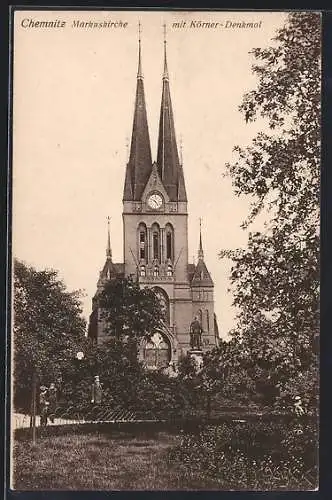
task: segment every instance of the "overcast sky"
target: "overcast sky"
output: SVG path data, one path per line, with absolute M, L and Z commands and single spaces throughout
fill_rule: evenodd
M 215 308 L 222 337 L 234 326 L 235 311 L 232 305 L 232 296 L 227 292 L 230 263 L 219 259 L 218 252 L 223 248 L 245 247 L 248 234 L 239 227 L 248 212 L 248 199 L 234 197 L 230 180 L 222 177 L 226 162 L 232 161 L 232 150 L 235 145 L 247 145 L 265 123 L 245 124 L 238 107 L 245 92 L 254 88 L 256 81 L 251 72 L 252 56 L 248 52 L 254 47 L 268 47 L 276 31 L 285 21 L 285 13 L 138 12 L 15 12 L 14 51 L 13 255 L 40 269 L 47 267 L 57 269 L 69 289 L 83 289 L 86 294 L 84 301 L 84 315 L 88 318 L 99 272 L 104 263 L 106 243 L 106 216 L 111 215 L 111 240 L 114 261 L 123 261 L 122 210 L 122 196 L 127 150 L 126 144 L 131 134 L 137 70 L 137 22 L 142 22 L 142 57 L 146 101 L 153 157 L 155 161 L 162 79 L 163 53 L 163 22 L 168 26 L 168 61 L 171 91 L 177 137 L 183 137 L 183 164 L 189 202 L 189 247 L 190 263 L 197 255 L 200 215 L 203 219 L 202 228 L 205 260 L 215 282 Z M 72 27 L 72 20 L 112 21 L 121 20 L 128 23 L 127 28 L 81 29 Z M 65 28 L 22 28 L 22 19 L 67 21 Z M 174 28 L 172 22 L 186 21 L 187 27 L 191 20 L 224 23 L 220 28 Z M 225 28 L 226 21 L 261 22 L 261 28 Z

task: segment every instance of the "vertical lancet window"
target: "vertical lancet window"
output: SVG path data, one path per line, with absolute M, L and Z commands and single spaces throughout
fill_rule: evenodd
M 139 260 L 147 261 L 147 229 L 144 223 L 140 223 L 139 226 L 138 231 L 138 235 L 139 255 Z
M 165 228 L 166 238 L 166 259 L 169 260 L 173 261 L 174 259 L 174 233 L 172 225 L 168 223 Z
M 206 309 L 206 319 L 207 333 L 209 333 L 210 329 L 209 313 L 208 309 L 207 311 Z
M 153 260 L 160 262 L 160 254 L 161 256 L 160 247 L 160 230 L 159 225 L 155 223 L 155 224 L 152 225 L 152 250 Z

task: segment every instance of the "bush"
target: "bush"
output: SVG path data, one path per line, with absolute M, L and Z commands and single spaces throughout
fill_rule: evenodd
M 287 489 L 312 489 L 317 487 L 318 466 L 317 461 L 317 423 L 313 420 L 306 419 L 298 420 L 293 419 L 288 421 L 276 421 L 232 422 L 206 427 L 196 434 L 182 434 L 181 443 L 171 451 L 168 457 L 172 462 L 176 462 L 184 475 L 188 477 L 198 477 L 203 474 L 213 487 L 225 489 L 252 489 L 256 490 Z

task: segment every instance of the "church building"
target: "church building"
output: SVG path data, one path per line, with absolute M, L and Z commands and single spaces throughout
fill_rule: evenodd
M 156 161 L 152 160 L 146 109 L 141 57 L 141 40 L 139 39 L 137 80 L 135 106 L 129 159 L 124 172 L 123 207 L 123 242 L 124 260 L 121 264 L 113 262 L 111 249 L 109 225 L 106 261 L 99 277 L 96 295 L 93 297 L 88 336 L 101 344 L 105 338 L 104 328 L 98 301 L 98 296 L 107 281 L 115 277 L 132 276 L 138 279 L 141 287 L 152 287 L 158 296 L 164 311 L 164 322 L 141 343 L 140 357 L 148 368 L 175 366 L 178 359 L 189 351 L 197 349 L 203 352 L 211 349 L 218 344 L 219 335 L 214 308 L 214 285 L 204 259 L 201 231 L 199 235 L 197 263 L 193 264 L 188 262 L 188 222 L 187 197 L 183 167 L 178 152 L 172 107 L 166 49 L 166 38 L 164 42 L 164 68 L 162 78 L 162 90 L 158 141 Z M 192 324 L 198 322 L 201 328 L 199 345 L 192 345 Z

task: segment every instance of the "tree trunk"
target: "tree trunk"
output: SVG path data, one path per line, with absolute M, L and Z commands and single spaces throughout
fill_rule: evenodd
M 37 375 L 35 371 L 33 372 L 32 385 L 32 403 L 31 407 L 32 407 L 31 415 L 32 435 L 32 442 L 34 446 L 36 443 L 36 422 L 37 402 Z

